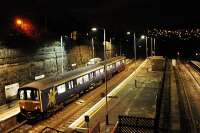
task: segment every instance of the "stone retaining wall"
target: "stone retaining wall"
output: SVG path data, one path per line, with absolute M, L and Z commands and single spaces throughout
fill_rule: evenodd
M 34 54 L 24 54 L 21 50 L 8 48 L 0 48 L 0 105 L 4 104 L 9 101 L 7 101 L 5 95 L 5 85 L 7 85 L 15 83 L 19 83 L 21 87 L 24 83 L 26 83 L 30 82 L 34 80 L 36 75 L 37 76 L 43 74 L 46 76 L 61 72 L 62 52 L 62 51 L 61 47 L 57 46 L 50 46 L 48 47 L 42 47 L 37 50 Z M 64 50 L 64 70 L 67 71 L 71 69 L 71 64 L 77 64 L 77 67 L 84 65 L 89 59 L 92 55 L 91 49 L 89 46 L 85 45 L 79 45 L 66 50 L 66 47 Z

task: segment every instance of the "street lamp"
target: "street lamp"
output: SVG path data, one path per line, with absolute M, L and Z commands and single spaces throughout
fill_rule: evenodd
M 154 37 L 153 41 L 154 39 L 154 44 L 153 42 L 154 46 L 154 56 L 156 56 L 156 41 Z
M 94 58 L 94 40 L 93 36 L 91 40 L 92 46 L 92 58 Z
M 134 59 L 136 64 L 136 60 L 137 58 L 136 55 L 137 57 L 136 50 L 136 37 L 135 33 L 133 34 L 134 40 Z M 129 31 L 125 33 L 129 36 L 130 34 L 131 36 L 131 32 Z
M 63 37 L 68 37 L 68 36 L 63 36 L 61 35 L 60 41 L 61 43 L 60 44 L 62 45 L 60 47 L 61 47 L 61 72 L 63 73 L 64 72 L 64 46 L 63 46 Z M 67 58 L 67 55 L 66 55 L 66 58 Z M 68 60 L 66 59 L 66 60 Z M 67 51 L 66 52 L 67 52 Z M 68 63 L 68 62 L 67 62 Z M 68 65 L 68 64 L 67 64 Z
M 107 93 L 108 95 L 107 82 L 107 63 L 106 48 L 106 35 L 105 28 L 99 28 L 97 29 L 102 29 L 103 31 L 103 38 L 104 52 L 104 60 L 105 64 L 104 62 L 105 77 L 105 83 L 106 97 L 105 95 L 106 99 L 106 125 L 110 124 L 109 123 L 108 118 L 108 100 Z M 98 31 L 97 30 L 96 26 L 95 28 L 94 26 L 91 30 L 94 32 Z
M 148 56 L 148 39 L 147 41 L 148 37 L 144 35 L 141 35 L 141 39 L 145 39 L 145 46 L 146 44 L 145 48 L 146 54 L 146 59 Z
M 143 35 L 141 35 L 141 39 L 145 39 L 145 36 Z
M 137 55 L 136 54 L 136 37 L 134 32 L 134 50 L 135 62 L 136 63 L 137 56 L 136 58 Z
M 61 70 L 62 74 L 64 70 L 63 62 L 64 58 L 63 60 L 64 56 L 63 58 L 63 38 L 61 34 L 61 56 L 62 54 L 61 59 Z
M 21 24 L 22 26 L 22 20 L 21 19 L 17 19 L 16 22 L 16 24 L 20 26 Z

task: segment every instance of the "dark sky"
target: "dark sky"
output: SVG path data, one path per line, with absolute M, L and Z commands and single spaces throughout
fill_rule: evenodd
M 103 27 L 109 28 L 113 30 L 128 29 L 142 29 L 153 26 L 154 27 L 160 26 L 169 27 L 173 27 L 177 28 L 182 27 L 190 27 L 194 26 L 199 27 L 200 25 L 200 13 L 197 1 L 190 0 L 186 2 L 179 0 L 175 2 L 175 0 L 110 0 L 6 0 L 2 0 L 0 7 L 0 24 L 6 23 L 11 20 L 13 16 L 24 16 L 34 20 L 35 23 L 43 28 L 46 20 L 48 26 L 54 30 L 63 31 L 67 29 L 77 29 L 88 26 L 93 25 L 99 25 Z

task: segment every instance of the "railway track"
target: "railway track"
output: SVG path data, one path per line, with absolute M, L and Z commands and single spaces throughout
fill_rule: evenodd
M 4 132 L 7 133 L 21 133 L 26 132 L 31 128 L 30 125 L 27 124 L 27 120 L 25 120 L 23 121 L 18 124 L 14 126 L 10 129 Z
M 179 101 L 179 105 L 181 120 L 181 128 L 182 132 L 186 133 L 190 132 L 193 133 L 197 133 L 200 131 L 199 128 L 198 119 L 200 115 L 198 112 L 200 112 L 200 108 L 198 108 L 198 95 L 200 95 L 200 90 L 199 83 L 197 79 L 198 76 L 196 77 L 193 72 L 189 66 L 179 62 L 178 65 L 178 67 L 176 69 L 176 77 L 178 84 L 178 91 Z
M 100 98 L 101 100 L 101 92 L 104 91 L 104 86 L 103 84 L 100 88 L 96 88 L 93 92 L 93 90 L 85 95 L 82 96 L 81 99 L 75 101 L 71 103 L 62 110 L 54 114 L 50 117 L 46 119 L 40 121 L 33 124 L 27 124 L 27 122 L 22 124 L 11 131 L 9 132 L 16 133 L 38 133 L 46 131 L 45 128 L 47 128 L 47 130 L 55 129 L 55 131 L 66 132 L 66 130 L 70 124 L 76 120 L 79 116 L 85 112 L 95 104 Z M 120 74 L 121 75 L 118 74 L 109 80 L 108 82 L 110 82 L 108 88 L 110 88 L 109 91 L 110 91 L 120 82 L 130 74 L 135 68 L 136 67 L 127 67 L 125 71 Z M 139 61 L 138 64 L 139 65 L 142 61 Z
M 196 64 L 192 64 L 194 65 L 191 65 L 193 69 L 192 69 L 187 65 L 185 65 L 193 78 L 197 83 L 200 88 L 200 79 L 199 81 L 200 77 L 199 79 L 200 75 L 200 68 L 197 66 L 193 66 Z

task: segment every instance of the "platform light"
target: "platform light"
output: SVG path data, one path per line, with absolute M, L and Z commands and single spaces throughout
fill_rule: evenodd
M 141 39 L 145 39 L 145 36 L 143 35 L 141 35 Z
M 128 35 L 130 35 L 132 33 L 129 31 L 125 33 Z
M 94 27 L 90 29 L 93 31 L 97 31 L 97 29 L 98 28 Z

